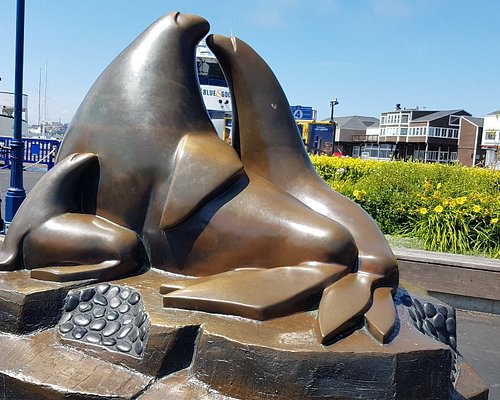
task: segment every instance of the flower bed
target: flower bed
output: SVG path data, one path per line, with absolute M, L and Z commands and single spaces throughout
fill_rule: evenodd
M 323 156 L 311 156 L 312 161 L 320 175 L 332 188 L 360 204 L 377 222 L 384 233 L 389 234 L 421 238 L 427 250 L 451 252 L 460 254 L 469 253 L 479 254 L 500 259 L 500 171 L 443 164 L 428 164 L 413 162 L 384 162 L 347 158 L 334 158 Z

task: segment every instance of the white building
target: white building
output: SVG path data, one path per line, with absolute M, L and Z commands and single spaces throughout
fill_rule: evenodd
M 481 143 L 481 147 L 486 150 L 485 161 L 485 166 L 500 169 L 500 109 L 485 116 L 483 126 L 483 135 Z
M 14 115 L 14 93 L 8 92 L 0 92 L 0 136 L 13 137 Z M 22 102 L 22 135 L 25 135 L 28 131 L 28 125 L 27 121 L 28 117 L 28 99 L 27 95 L 23 95 Z

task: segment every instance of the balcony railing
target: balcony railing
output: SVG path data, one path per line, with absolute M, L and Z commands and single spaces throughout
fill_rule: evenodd
M 353 140 L 354 142 L 373 143 L 377 143 L 378 141 L 378 135 L 372 134 L 374 135 L 353 135 Z

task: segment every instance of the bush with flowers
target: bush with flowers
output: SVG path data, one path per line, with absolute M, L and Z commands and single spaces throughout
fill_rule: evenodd
M 311 158 L 319 174 L 332 188 L 353 200 L 364 208 L 377 222 L 384 233 L 420 238 L 428 250 L 481 254 L 500 259 L 500 171 L 443 164 L 428 164 L 412 162 L 385 162 L 347 158 L 334 158 L 322 156 L 312 156 Z

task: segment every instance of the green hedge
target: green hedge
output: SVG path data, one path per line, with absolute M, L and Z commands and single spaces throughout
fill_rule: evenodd
M 427 249 L 446 252 L 479 254 L 500 259 L 500 172 L 486 169 L 464 167 L 459 165 L 421 163 L 396 161 L 392 162 L 385 162 L 347 158 L 334 158 L 323 156 L 312 156 L 311 159 L 319 174 L 332 188 L 360 204 L 377 222 L 384 233 L 389 234 L 420 238 Z

